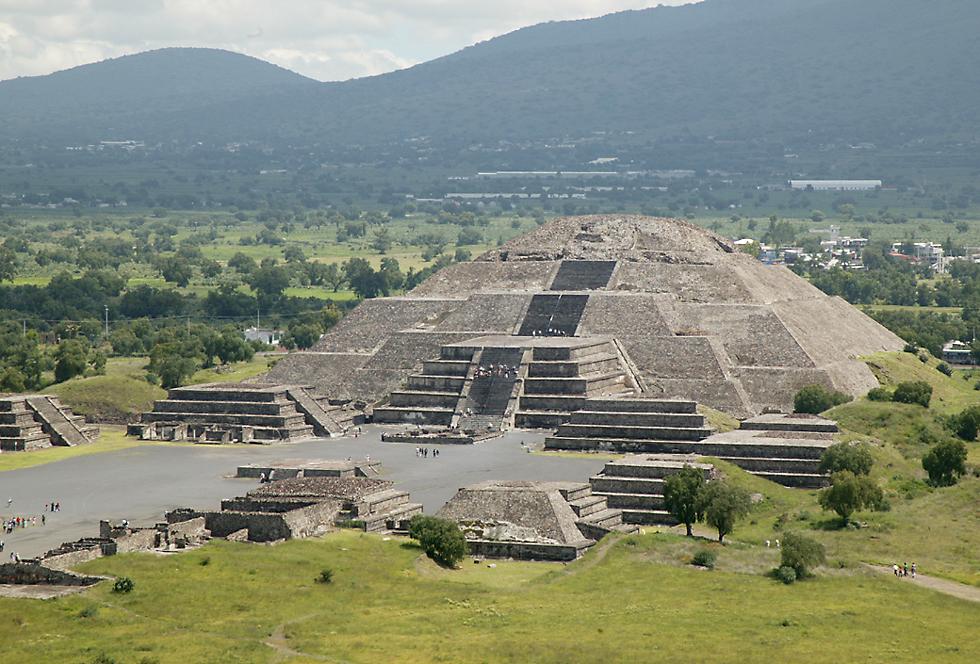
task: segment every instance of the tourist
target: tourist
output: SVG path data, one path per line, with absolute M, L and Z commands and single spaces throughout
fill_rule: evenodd
M 909 575 L 909 567 L 907 562 L 905 562 L 904 565 L 903 576 L 908 577 Z
M 12 497 L 10 498 L 8 498 L 7 504 L 8 508 L 12 507 L 13 499 Z
M 4 540 L 0 539 L 0 552 L 2 552 L 4 550 L 5 544 Z
M 917 569 L 916 564 L 914 561 L 911 566 L 911 576 L 914 580 L 916 577 L 916 573 Z M 0 550 L 2 550 L 2 547 L 0 547 Z
M 41 520 L 42 526 L 46 525 L 46 517 L 43 513 L 41 516 Z M 1 548 L 0 550 L 2 550 Z

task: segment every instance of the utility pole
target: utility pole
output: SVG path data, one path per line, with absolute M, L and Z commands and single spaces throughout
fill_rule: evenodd
M 108 305 L 104 305 L 105 313 L 105 338 L 108 339 L 109 333 L 109 314 Z

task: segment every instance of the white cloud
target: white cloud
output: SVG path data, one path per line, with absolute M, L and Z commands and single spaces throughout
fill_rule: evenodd
M 517 28 L 549 20 L 575 19 L 661 4 L 685 4 L 694 0 L 531 0 L 207 0 L 0 0 L 0 79 L 42 74 L 128 53 L 168 46 L 204 46 L 238 51 L 267 60 L 320 80 L 338 80 L 386 72 L 436 57 Z

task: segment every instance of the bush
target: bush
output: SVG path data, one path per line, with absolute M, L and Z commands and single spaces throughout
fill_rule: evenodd
M 818 414 L 852 400 L 849 396 L 843 393 L 830 390 L 821 385 L 812 385 L 802 388 L 794 397 L 794 409 L 796 413 Z
M 135 586 L 134 581 L 128 577 L 119 577 L 113 584 L 112 592 L 117 593 L 131 593 Z
M 845 470 L 857 475 L 869 475 L 874 461 L 868 444 L 853 444 L 841 442 L 828 447 L 822 455 L 819 468 L 821 472 L 831 474 Z
M 797 579 L 802 579 L 809 575 L 810 571 L 814 568 L 826 562 L 825 547 L 819 542 L 794 532 L 786 532 L 783 537 L 781 551 L 781 567 L 788 567 L 794 570 Z
M 94 605 L 89 605 L 82 609 L 79 613 L 79 617 L 84 618 L 91 618 L 96 616 L 98 612 L 98 606 Z
M 778 580 L 787 585 L 794 583 L 797 579 L 796 571 L 792 567 L 782 566 L 775 571 L 775 575 Z
M 896 388 L 892 398 L 895 402 L 911 404 L 918 404 L 928 409 L 930 403 L 933 389 L 931 385 L 924 381 L 911 381 L 900 383 Z
M 417 515 L 410 520 L 409 533 L 412 538 L 417 540 L 426 555 L 440 565 L 446 567 L 455 567 L 466 554 L 467 546 L 465 538 L 456 523 L 449 520 L 421 515 Z
M 332 583 L 333 576 L 334 574 L 332 568 L 325 568 L 321 570 L 319 575 L 316 580 L 319 583 L 324 584 L 328 584 Z
M 715 552 L 708 550 L 699 550 L 694 555 L 692 559 L 692 565 L 710 569 L 714 569 L 717 557 Z
M 967 441 L 972 441 L 976 440 L 980 429 L 980 406 L 973 406 L 966 409 L 960 413 L 951 417 L 949 420 L 950 427 L 956 434 L 960 438 Z
M 904 352 L 913 354 L 917 354 L 920 348 L 914 343 L 907 343 L 904 347 Z
M 820 492 L 819 503 L 823 509 L 835 511 L 843 521 L 844 525 L 848 524 L 850 517 L 854 512 L 866 508 L 875 508 L 883 502 L 883 494 L 880 488 L 868 476 L 857 475 L 847 470 L 835 473 L 831 478 L 831 486 Z
M 933 447 L 923 456 L 922 465 L 929 475 L 930 483 L 934 486 L 951 486 L 957 483 L 959 477 L 966 473 L 967 446 L 962 441 L 954 440 L 949 440 L 940 443 Z
M 885 388 L 881 387 L 874 388 L 868 392 L 867 397 L 870 401 L 881 402 L 887 402 L 892 401 L 893 396 L 891 392 Z
M 953 371 L 949 364 L 945 363 L 946 362 L 942 362 L 937 366 L 937 370 L 941 373 L 947 376 L 952 376 Z

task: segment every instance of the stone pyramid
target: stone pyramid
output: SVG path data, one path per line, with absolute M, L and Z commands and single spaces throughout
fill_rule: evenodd
M 557 219 L 470 262 L 446 267 L 406 296 L 366 300 L 309 351 L 287 355 L 264 380 L 275 382 L 314 385 L 330 397 L 379 405 L 434 359 L 455 357 L 444 349 L 476 339 L 511 337 L 524 341 L 555 336 L 585 341 L 598 338 L 614 345 L 631 390 L 644 397 L 693 400 L 740 417 L 757 414 L 767 408 L 791 408 L 794 393 L 807 384 L 821 384 L 858 396 L 878 383 L 860 357 L 878 351 L 900 350 L 902 340 L 839 298 L 829 297 L 784 267 L 767 266 L 735 249 L 728 240 L 686 221 L 635 216 L 594 216 Z

